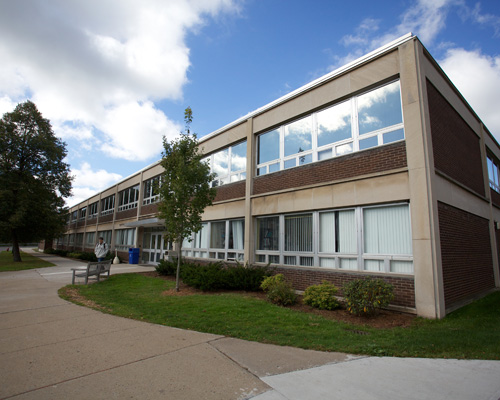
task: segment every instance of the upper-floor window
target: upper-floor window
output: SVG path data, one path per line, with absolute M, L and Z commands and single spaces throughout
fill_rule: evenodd
M 79 220 L 85 220 L 87 211 L 87 207 L 83 207 L 85 208 L 80 209 L 79 214 L 80 214 L 79 216 Z
M 496 191 L 500 193 L 499 172 L 498 162 L 493 161 L 493 159 L 489 157 L 487 159 L 488 170 L 489 182 L 491 188 Z
M 98 214 L 98 202 L 95 202 L 89 205 L 89 213 L 88 217 L 89 219 L 96 218 Z
M 74 211 L 71 214 L 71 221 L 76 221 L 78 218 L 78 210 Z
M 213 188 L 214 187 L 242 180 L 246 178 L 246 161 L 247 143 L 245 141 L 222 150 L 203 159 L 208 161 L 211 169 L 211 173 L 215 173 L 216 177 L 212 183 Z
M 101 200 L 101 216 L 105 216 L 106 215 L 111 214 L 114 212 L 115 200 L 115 196 L 114 194 L 112 195 L 107 197 Z
M 399 80 L 391 83 L 354 97 L 350 99 L 306 116 L 259 135 L 257 139 L 257 175 L 261 175 L 370 148 L 404 139 L 404 133 Z
M 161 180 L 160 176 L 155 177 L 148 180 L 144 181 L 143 186 L 143 205 L 151 204 L 157 202 L 159 199 L 159 188 Z
M 121 211 L 134 208 L 137 208 L 138 204 L 139 194 L 139 185 L 131 187 L 119 192 L 118 197 L 119 195 L 119 202 L 118 211 Z

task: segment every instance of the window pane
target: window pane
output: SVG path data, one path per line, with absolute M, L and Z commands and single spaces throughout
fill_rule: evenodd
M 280 164 L 278 161 L 277 163 L 271 164 L 269 166 L 269 173 L 275 172 L 280 170 Z
M 404 139 L 404 132 L 403 128 L 398 130 L 394 131 L 383 134 L 383 143 L 385 144 L 390 143 Z
M 313 266 L 314 264 L 314 258 L 312 257 L 300 257 L 300 265 L 303 266 Z
M 312 154 L 307 154 L 309 155 L 299 156 L 299 165 L 304 165 L 312 162 Z
M 365 139 L 359 141 L 359 149 L 362 150 L 367 149 L 372 147 L 376 147 L 378 144 L 378 140 L 377 136 L 375 136 Z
M 269 255 L 269 262 L 275 264 L 279 264 L 280 260 L 279 262 L 279 255 Z
M 337 251 L 341 253 L 357 253 L 357 238 L 355 218 L 355 214 L 354 210 L 348 210 L 344 211 L 338 211 L 338 236 L 337 240 L 338 242 Z
M 384 269 L 384 261 L 380 260 L 365 260 L 364 263 L 364 270 L 369 271 L 383 271 Z
M 357 270 L 357 259 L 340 259 L 340 268 L 343 269 L 353 270 Z
M 258 250 L 279 250 L 279 217 L 270 217 L 266 218 L 257 218 L 257 245 Z
M 318 160 L 322 160 L 327 159 L 332 157 L 332 149 L 329 149 L 325 150 L 318 152 Z
M 294 157 L 293 159 L 287 160 L 284 163 L 284 169 L 286 169 L 291 168 L 296 166 L 296 160 Z
M 224 222 L 212 222 L 211 225 L 211 231 L 210 248 L 218 248 L 222 249 L 225 248 L 225 229 L 226 223 Z
M 284 157 L 312 149 L 312 115 L 299 120 L 285 126 L 284 149 Z
M 274 130 L 258 136 L 258 158 L 257 163 L 259 164 L 274 160 L 280 157 L 279 151 L 280 153 L 279 147 L 280 137 L 279 130 Z
M 296 256 L 285 256 L 284 259 L 284 264 L 287 265 L 296 265 Z
M 402 123 L 402 115 L 399 80 L 397 81 L 362 95 L 358 96 L 358 109 L 359 131 L 360 135 L 400 123 Z
M 198 231 L 195 235 L 195 243 L 194 247 L 197 248 L 208 248 L 208 224 L 206 223 L 202 223 L 202 227 L 200 231 Z
M 312 252 L 312 215 L 310 214 L 303 215 L 285 216 L 285 251 L 308 252 Z
M 335 268 L 335 258 L 320 258 L 320 266 L 322 267 L 331 268 Z
M 231 172 L 239 171 L 246 169 L 246 159 L 247 145 L 246 141 L 245 141 L 231 148 Z
M 214 161 L 213 170 L 217 175 L 217 177 L 223 177 L 227 176 L 229 172 L 228 167 L 229 169 L 229 149 L 225 149 L 214 154 Z
M 374 208 L 365 209 L 363 213 L 364 219 L 364 252 L 371 254 L 401 254 L 412 255 L 411 233 L 409 211 L 409 207 L 406 205 L 397 206 Z
M 351 153 L 353 150 L 352 143 L 348 143 L 342 145 L 336 146 L 335 151 L 336 155 L 339 156 L 345 154 Z
M 320 252 L 333 253 L 335 252 L 335 212 L 328 212 L 326 213 L 320 213 L 320 239 L 319 237 L 320 245 Z
M 345 102 L 317 113 L 318 129 L 318 146 L 323 146 L 327 144 L 333 143 L 350 138 L 351 136 L 351 102 Z
M 400 261 L 392 260 L 390 263 L 390 270 L 391 272 L 400 273 L 413 273 L 413 262 L 411 261 Z
M 233 249 L 242 250 L 244 249 L 244 220 L 238 220 L 234 221 L 230 221 L 229 224 L 230 228 L 229 239 L 229 249 Z

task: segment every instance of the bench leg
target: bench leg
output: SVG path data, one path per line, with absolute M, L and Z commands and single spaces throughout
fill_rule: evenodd
M 87 286 L 88 282 L 88 272 L 85 277 L 85 283 Z
M 73 271 L 72 280 L 72 285 L 76 284 L 75 283 L 75 272 L 77 271 L 73 270 L 72 273 Z

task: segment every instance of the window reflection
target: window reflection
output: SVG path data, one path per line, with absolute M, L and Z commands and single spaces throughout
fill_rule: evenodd
M 312 149 L 312 115 L 307 117 L 299 120 L 285 126 L 285 145 L 284 143 L 285 156 L 291 155 Z
M 239 171 L 246 169 L 246 154 L 247 150 L 246 141 L 245 141 L 231 148 L 231 172 Z
M 323 146 L 332 143 L 351 138 L 351 106 L 350 102 L 345 102 L 317 113 L 318 133 L 318 146 Z
M 259 141 L 258 148 L 259 148 L 258 157 L 258 164 L 264 163 L 270 161 L 280 158 L 279 151 L 279 147 L 280 135 L 279 130 L 274 130 L 261 135 L 258 137 Z
M 374 90 L 358 97 L 358 109 L 359 131 L 360 135 L 389 126 L 397 124 L 402 122 L 401 102 L 399 86 L 399 81 L 390 84 Z
M 229 172 L 228 168 L 229 164 L 229 149 L 224 149 L 226 150 L 219 151 L 218 153 L 214 154 L 214 159 L 213 172 L 215 172 L 216 173 L 218 177 L 222 177 L 227 176 Z

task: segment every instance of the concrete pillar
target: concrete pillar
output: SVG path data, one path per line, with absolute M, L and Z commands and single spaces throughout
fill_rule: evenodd
M 252 215 L 252 207 L 253 181 L 256 174 L 256 140 L 253 131 L 253 118 L 249 118 L 246 123 L 247 143 L 246 183 L 245 200 L 245 210 L 244 214 L 245 218 L 244 258 L 244 262 L 251 264 L 254 262 L 255 255 L 254 248 L 254 225 Z
M 431 318 L 443 318 L 445 313 L 442 272 L 440 252 L 439 230 L 437 208 L 437 202 L 433 196 L 434 176 L 434 165 L 426 87 L 425 72 L 422 65 L 423 57 L 423 47 L 417 39 L 405 43 L 398 48 L 399 55 L 402 100 L 406 139 L 410 200 L 410 207 L 412 226 L 412 238 L 414 261 L 415 297 L 417 313 L 421 316 Z

